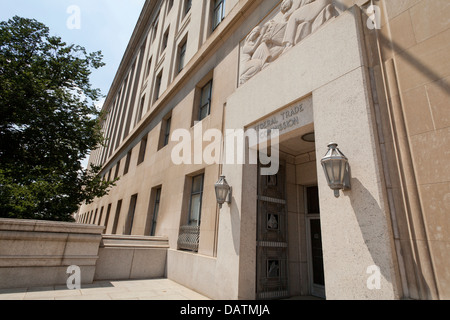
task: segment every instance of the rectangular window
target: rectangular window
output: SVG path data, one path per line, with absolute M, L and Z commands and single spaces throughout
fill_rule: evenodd
M 104 210 L 104 206 L 102 206 L 100 210 L 100 213 L 98 221 L 98 224 L 100 227 L 102 219 Z
M 179 73 L 184 69 L 185 63 L 186 50 L 187 46 L 187 41 L 184 41 L 180 47 L 179 48 L 178 66 L 178 73 Z
M 132 233 L 133 224 L 134 220 L 135 212 L 137 201 L 138 195 L 136 194 L 131 197 L 131 199 L 129 209 L 125 226 L 124 234 L 127 235 L 131 235 Z
M 205 118 L 210 114 L 211 101 L 212 89 L 212 80 L 210 80 L 201 90 L 200 102 L 199 115 L 198 120 L 201 121 Z
M 155 236 L 156 232 L 157 221 L 159 213 L 159 210 L 161 198 L 161 194 L 162 190 L 161 188 L 157 188 L 155 192 L 155 198 L 154 202 L 152 219 L 151 226 L 150 236 Z
M 200 226 L 201 216 L 202 197 L 203 193 L 204 175 L 202 174 L 192 178 L 192 183 L 190 199 L 189 210 L 189 217 L 188 224 L 191 226 Z
M 152 57 L 150 57 L 147 63 L 146 76 L 146 78 L 149 76 L 151 68 L 152 62 Z
M 185 15 L 189 12 L 192 6 L 192 0 L 187 0 L 183 1 L 185 2 L 185 7 L 184 9 Z
M 155 97 L 154 101 L 157 101 L 159 99 L 161 87 L 162 79 L 162 72 L 164 71 L 161 71 L 156 78 L 155 85 L 155 91 L 154 95 Z
M 156 38 L 158 29 L 159 19 L 159 12 L 158 15 L 158 19 L 157 17 L 153 23 L 153 33 L 152 38 L 153 36 L 152 43 Z
M 150 70 L 152 66 L 152 58 L 151 56 L 149 60 L 148 58 L 147 66 L 147 70 L 145 72 L 145 78 L 149 78 L 148 77 L 150 74 Z
M 127 154 L 124 170 L 124 173 L 122 174 L 126 175 L 128 173 L 131 159 L 132 154 L 132 150 L 130 150 Z
M 98 212 L 98 207 L 95 211 L 95 213 L 93 217 L 91 225 L 92 224 L 96 224 L 96 220 Z
M 162 44 L 161 53 L 167 48 L 169 35 L 169 27 L 164 34 L 163 36 L 163 40 Z
M 122 200 L 119 200 L 117 206 L 115 215 L 112 230 L 112 234 L 117 234 L 117 229 L 120 216 L 121 208 L 122 204 Z
M 143 161 L 144 163 L 146 151 L 148 139 L 148 135 L 146 135 L 141 141 L 140 145 L 140 149 L 139 154 L 137 165 L 141 164 Z
M 145 94 L 141 99 L 141 100 L 137 116 L 136 117 L 135 125 L 137 125 L 142 118 L 143 112 L 144 114 L 145 102 L 146 99 Z
M 117 179 L 119 175 L 120 165 L 121 161 L 119 160 L 116 165 L 115 173 L 114 176 L 114 180 L 116 180 Z
M 214 31 L 224 18 L 225 12 L 225 0 L 214 0 L 213 19 L 213 29 Z
M 163 148 L 169 144 L 170 140 L 171 126 L 172 118 L 171 111 L 162 121 L 160 137 L 158 150 L 162 149 Z
M 169 0 L 167 12 L 167 14 L 170 12 L 173 6 L 174 1 L 173 0 Z
M 173 118 L 169 117 L 166 121 L 165 125 L 164 140 L 163 146 L 167 146 L 170 140 L 171 121 L 171 119 Z
M 104 224 L 105 228 L 103 232 L 104 233 L 106 233 L 107 228 L 109 224 L 109 222 L 110 214 L 112 205 L 111 202 L 108 206 L 105 219 L 105 223 Z

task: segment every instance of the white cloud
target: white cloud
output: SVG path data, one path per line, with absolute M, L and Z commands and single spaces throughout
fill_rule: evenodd
M 105 100 L 107 99 L 103 98 L 102 99 L 94 103 L 95 106 L 98 111 L 101 111 L 105 102 Z

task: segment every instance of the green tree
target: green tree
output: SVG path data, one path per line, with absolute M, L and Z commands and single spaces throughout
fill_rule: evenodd
M 83 47 L 65 44 L 59 37 L 51 36 L 47 27 L 34 19 L 27 19 L 15 16 L 8 21 L 0 22 L 0 106 L 1 110 L 0 125 L 0 218 L 40 219 L 62 221 L 72 221 L 71 216 L 82 202 L 90 203 L 97 197 L 105 195 L 114 183 L 102 180 L 99 175 L 100 167 L 83 168 L 82 161 L 89 153 L 104 142 L 99 125 L 101 116 L 94 104 L 100 97 L 100 89 L 93 89 L 89 80 L 92 69 L 98 69 L 104 65 L 101 52 L 87 53 Z

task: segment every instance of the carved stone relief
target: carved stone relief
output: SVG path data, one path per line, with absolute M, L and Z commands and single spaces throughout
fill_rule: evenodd
M 259 72 L 265 68 L 287 51 L 312 33 L 337 14 L 332 0 L 283 0 L 279 6 L 259 25 L 255 27 L 241 43 L 240 50 L 240 60 L 239 83 L 242 85 Z

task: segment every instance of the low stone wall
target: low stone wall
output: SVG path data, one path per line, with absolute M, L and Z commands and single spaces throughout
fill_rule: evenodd
M 140 279 L 162 278 L 166 276 L 167 253 L 169 246 L 168 238 L 162 237 L 123 236 L 120 235 L 104 235 L 99 250 L 99 256 L 95 273 L 95 280 L 117 280 Z
M 68 266 L 76 266 L 80 267 L 81 285 L 90 284 L 95 280 L 120 280 L 161 278 L 166 276 L 167 252 L 169 247 L 168 238 L 158 237 L 125 236 L 115 235 L 101 235 L 105 227 L 92 225 L 43 221 L 11 219 L 0 219 L 0 289 L 54 286 L 61 285 L 65 286 L 69 277 Z
M 70 223 L 28 220 L 0 219 L 0 288 L 17 288 L 60 285 L 65 285 L 69 276 L 66 269 L 73 264 L 81 268 L 81 284 L 88 284 L 93 282 L 100 244 L 104 227 Z

